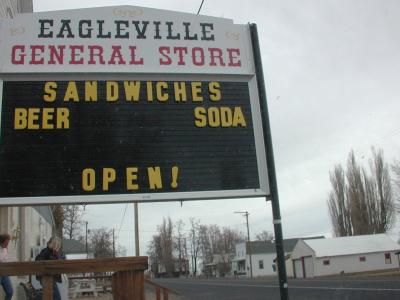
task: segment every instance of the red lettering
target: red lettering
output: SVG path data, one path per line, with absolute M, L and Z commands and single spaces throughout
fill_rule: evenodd
M 84 60 L 81 56 L 79 59 L 80 53 L 81 55 L 84 50 L 84 46 L 82 45 L 71 45 L 69 47 L 71 51 L 71 57 L 70 64 L 84 64 Z M 78 60 L 76 59 L 79 58 Z
M 25 50 L 25 46 L 23 45 L 15 45 L 12 47 L 12 51 L 11 58 L 12 64 L 24 64 L 25 62 L 25 55 L 26 57 Z
M 187 47 L 174 47 L 174 54 L 178 53 L 179 57 L 178 65 L 185 65 L 184 57 L 185 56 L 183 55 L 188 53 Z
M 193 64 L 197 66 L 203 66 L 205 62 L 205 57 L 203 48 L 198 47 L 194 47 L 192 50 L 192 56 Z M 198 56 L 196 52 L 200 53 L 199 54 L 200 61 L 197 60 L 197 58 Z
M 31 59 L 29 63 L 30 64 L 44 64 L 44 56 L 43 58 L 44 50 L 44 45 L 32 45 L 30 46 L 31 52 Z
M 227 48 L 227 49 L 229 60 L 228 66 L 240 67 L 241 65 L 241 60 L 239 59 L 240 53 L 240 49 L 236 48 Z M 235 53 L 238 56 L 234 56 Z
M 96 45 L 90 45 L 88 46 L 89 52 L 89 59 L 88 64 L 96 64 L 95 57 L 96 55 L 98 58 L 98 63 L 101 64 L 105 64 L 105 61 L 103 57 L 103 53 L 104 51 L 102 46 Z
M 159 47 L 159 53 L 167 60 L 163 60 L 161 57 L 159 61 L 160 65 L 171 65 L 172 63 L 172 59 L 166 54 L 170 54 L 170 47 L 166 46 L 163 46 Z
M 220 66 L 225 66 L 225 64 L 222 57 L 223 53 L 221 49 L 219 48 L 208 48 L 210 55 L 211 60 L 210 65 L 211 66 L 217 66 L 217 64 L 215 61 L 215 59 L 219 59 Z
M 134 46 L 129 46 L 131 59 L 129 63 L 129 64 L 134 65 L 143 65 L 144 63 L 143 57 L 138 60 L 136 60 L 136 48 L 138 47 Z
M 56 46 L 52 45 L 50 45 L 48 46 L 49 50 L 49 54 L 50 58 L 48 62 L 48 64 L 56 64 L 56 59 L 57 61 L 57 63 L 62 65 L 64 61 L 64 51 L 66 47 L 67 46 L 61 45 Z
M 109 59 L 108 64 L 116 64 L 115 59 L 118 58 L 118 63 L 119 65 L 124 64 L 126 64 L 126 62 L 123 58 L 123 56 L 121 52 L 121 46 L 114 46 L 116 45 L 112 46 L 112 52 L 110 60 Z

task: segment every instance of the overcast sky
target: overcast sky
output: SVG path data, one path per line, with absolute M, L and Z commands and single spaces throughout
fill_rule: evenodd
M 256 23 L 258 27 L 266 83 L 278 182 L 284 238 L 331 234 L 331 225 L 326 202 L 330 187 L 329 172 L 336 163 L 345 164 L 349 150 L 354 149 L 357 156 L 366 166 L 371 155 L 370 146 L 383 148 L 387 160 L 400 159 L 400 98 L 400 18 L 400 0 L 256 0 L 238 1 L 226 0 L 205 0 L 201 14 L 232 19 L 239 24 Z M 171 217 L 174 221 L 181 219 L 187 222 L 190 217 L 199 218 L 203 224 L 215 224 L 245 231 L 245 219 L 233 211 L 248 211 L 252 237 L 263 230 L 273 231 L 271 205 L 263 199 L 236 199 L 207 201 L 185 202 L 182 207 L 178 202 L 140 204 L 140 232 L 141 254 L 145 254 L 146 244 L 155 232 L 157 224 L 161 223 L 163 217 Z M 106 227 L 115 228 L 118 235 L 118 242 L 128 248 L 128 255 L 134 254 L 133 204 L 115 204 L 111 205 L 91 205 L 86 208 L 86 217 L 90 228 Z M 117 1 L 97 0 L 70 0 L 66 1 L 44 0 L 34 0 L 34 11 L 41 11 L 115 5 L 131 5 L 196 13 L 202 0 Z

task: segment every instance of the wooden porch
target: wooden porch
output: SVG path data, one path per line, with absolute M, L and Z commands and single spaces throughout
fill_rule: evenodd
M 144 280 L 144 272 L 148 267 L 148 257 L 141 257 L 106 258 L 94 259 L 64 260 L 25 262 L 10 262 L 1 264 L 0 275 L 16 276 L 27 275 L 38 275 L 42 276 L 43 294 L 43 300 L 52 300 L 53 294 L 53 276 L 57 274 L 99 273 L 104 272 L 112 272 L 112 291 L 113 299 L 118 300 L 145 300 Z

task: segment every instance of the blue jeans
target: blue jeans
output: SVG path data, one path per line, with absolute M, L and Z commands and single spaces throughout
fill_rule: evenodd
M 53 284 L 53 300 L 61 300 L 61 296 L 56 282 L 54 279 Z
M 4 300 L 11 300 L 13 295 L 13 288 L 9 277 L 7 276 L 4 276 L 0 277 L 0 282 L 3 288 L 5 293 L 5 297 Z

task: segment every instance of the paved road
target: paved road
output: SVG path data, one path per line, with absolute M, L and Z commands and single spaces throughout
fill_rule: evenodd
M 381 300 L 392 299 L 400 299 L 400 277 L 378 277 L 374 278 L 370 277 L 337 277 L 339 278 L 317 279 L 289 280 L 289 298 L 292 300 L 347 300 L 370 300 L 377 299 Z M 156 281 L 161 284 L 169 287 L 181 293 L 183 299 L 192 300 L 239 300 L 280 299 L 278 283 L 276 279 L 256 279 L 252 280 L 248 279 L 160 279 Z

